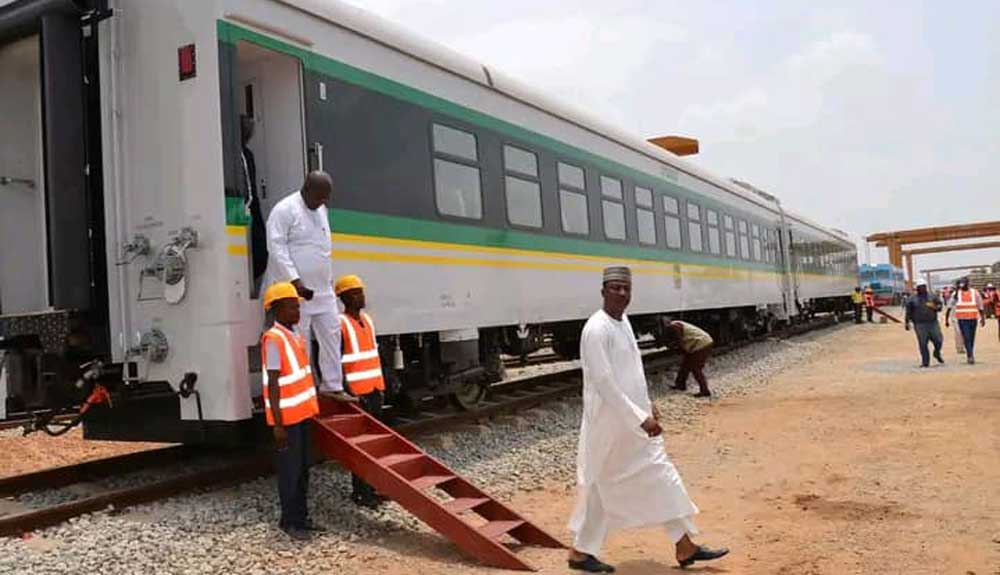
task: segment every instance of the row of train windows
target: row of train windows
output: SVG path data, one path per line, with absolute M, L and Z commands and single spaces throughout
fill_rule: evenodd
M 442 215 L 476 220 L 483 219 L 483 206 L 477 142 L 474 134 L 448 126 L 433 123 L 434 179 L 436 207 Z M 686 205 L 687 246 L 691 251 L 769 263 L 778 262 L 778 231 L 725 214 L 719 212 L 688 201 Z M 503 148 L 504 189 L 508 222 L 514 226 L 539 229 L 543 226 L 541 186 L 537 154 L 506 143 Z M 584 168 L 569 163 L 557 162 L 557 173 L 561 226 L 565 234 L 584 236 L 591 234 Z M 622 242 L 627 239 L 624 188 L 621 180 L 607 175 L 600 175 L 601 209 L 605 238 Z M 634 191 L 638 240 L 641 244 L 653 246 L 658 244 L 653 190 L 636 185 Z M 665 194 L 659 196 L 662 205 L 665 245 L 672 249 L 683 249 L 681 205 L 677 198 Z

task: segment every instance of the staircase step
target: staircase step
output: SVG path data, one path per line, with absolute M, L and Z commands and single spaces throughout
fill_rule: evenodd
M 457 514 L 473 509 L 492 500 L 488 498 L 471 498 L 457 498 L 443 504 L 444 507 L 451 512 Z
M 499 521 L 492 521 L 478 528 L 479 532 L 491 539 L 498 539 L 503 535 L 525 524 L 525 521 L 521 520 L 503 520 Z
M 431 488 L 456 478 L 456 475 L 427 475 L 412 480 L 411 483 L 415 488 L 421 491 Z
M 424 454 L 418 453 L 404 453 L 398 454 L 391 454 L 377 459 L 377 462 L 384 467 L 392 467 L 397 464 L 418 459 L 425 457 Z
M 351 437 L 349 440 L 352 444 L 360 446 L 365 443 L 373 441 L 394 437 L 392 434 L 374 433 L 369 433 Z

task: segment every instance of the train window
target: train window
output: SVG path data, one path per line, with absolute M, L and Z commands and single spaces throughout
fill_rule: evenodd
M 619 200 L 623 200 L 622 184 L 620 180 L 605 176 L 601 176 L 601 188 L 603 196 Z
M 715 210 L 706 209 L 706 221 L 708 229 L 709 251 L 714 254 L 720 254 L 721 250 L 718 214 Z
M 635 188 L 635 195 L 636 205 L 638 206 L 647 208 L 651 210 L 653 209 L 653 199 L 651 190 L 637 186 Z
M 436 205 L 442 215 L 473 219 L 482 219 L 482 200 L 480 170 L 477 164 L 478 158 L 475 134 L 438 124 L 433 124 L 432 137 L 435 155 L 434 162 L 434 180 Z
M 699 252 L 703 251 L 702 225 L 701 222 L 701 210 L 698 205 L 688 202 L 687 205 L 688 230 L 689 234 L 689 245 L 691 250 Z
M 726 256 L 735 258 L 736 256 L 737 258 L 736 237 L 733 217 L 724 214 L 723 218 L 725 238 L 725 246 Z
M 682 246 L 681 225 L 679 209 L 679 204 L 676 198 L 664 195 L 662 198 L 663 207 L 665 214 L 664 218 L 666 239 L 667 248 L 680 249 Z
M 474 134 L 439 124 L 433 124 L 433 139 L 435 152 L 437 152 L 472 161 L 474 162 L 478 161 L 476 138 Z
M 634 190 L 636 205 L 638 236 L 639 242 L 643 244 L 652 245 L 657 244 L 655 218 L 653 210 L 653 202 L 651 190 L 637 186 Z
M 511 224 L 538 228 L 542 226 L 542 214 L 540 186 L 538 182 L 531 181 L 512 176 L 505 176 L 505 190 L 508 219 Z
M 740 251 L 740 257 L 744 259 L 750 259 L 750 250 L 748 226 L 746 220 L 738 220 L 739 245 Z
M 760 261 L 762 258 L 760 228 L 758 224 L 752 224 L 751 228 L 752 238 L 751 244 L 754 261 Z
M 504 145 L 504 161 L 505 169 L 509 172 L 514 172 L 538 178 L 538 173 L 537 156 L 533 153 L 510 145 Z
M 557 164 L 560 189 L 559 193 L 562 224 L 563 231 L 567 233 L 584 235 L 589 234 L 588 198 L 586 194 L 584 173 L 583 169 L 576 166 L 560 162 Z
M 624 204 L 607 200 L 603 200 L 602 205 L 604 228 L 605 236 L 609 239 L 623 240 L 626 238 Z
M 626 234 L 623 190 L 621 180 L 602 175 L 600 179 L 602 195 L 602 208 L 605 237 L 609 239 L 626 240 Z
M 579 167 L 559 162 L 558 165 L 559 182 L 561 186 L 567 186 L 583 190 L 585 189 L 584 171 Z
M 445 215 L 474 219 L 482 219 L 482 201 L 479 169 L 470 166 L 437 158 L 434 161 L 434 168 L 436 203 L 440 212 Z
M 538 177 L 537 157 L 534 153 L 511 146 L 504 145 L 504 167 L 507 173 L 505 177 L 505 190 L 507 213 L 509 224 L 538 228 L 542 226 L 541 186 Z
M 562 225 L 564 231 L 568 233 L 585 235 L 589 233 L 589 224 L 588 215 L 587 198 L 585 194 L 562 189 L 560 191 L 560 198 Z

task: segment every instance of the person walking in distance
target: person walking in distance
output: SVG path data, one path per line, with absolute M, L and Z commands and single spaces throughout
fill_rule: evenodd
M 290 282 L 279 282 L 268 287 L 264 296 L 264 309 L 273 313 L 275 323 L 263 333 L 261 341 L 262 362 L 264 367 L 263 394 L 266 423 L 272 428 L 276 451 L 275 462 L 281 511 L 279 527 L 294 539 L 306 539 L 311 532 L 324 531 L 322 527 L 311 521 L 308 516 L 307 494 L 309 480 L 310 432 L 310 419 L 319 413 L 318 401 L 304 340 L 293 331 L 300 318 L 299 292 Z
M 695 397 L 710 397 L 711 393 L 703 370 L 715 341 L 708 333 L 694 325 L 683 321 L 672 321 L 668 318 L 661 318 L 660 332 L 662 336 L 662 343 L 669 348 L 679 350 L 682 354 L 682 360 L 678 370 L 673 389 L 686 392 L 689 373 L 693 375 L 699 386 L 699 391 Z
M 862 309 L 864 302 L 864 298 L 860 286 L 856 286 L 851 294 L 852 302 L 854 309 L 854 320 L 856 324 L 862 324 Z
M 941 351 L 943 340 L 937 315 L 943 306 L 941 300 L 935 295 L 928 292 L 927 285 L 924 279 L 917 279 L 916 284 L 916 294 L 906 302 L 904 327 L 908 332 L 912 323 L 916 334 L 921 360 L 921 367 L 925 368 L 929 366 L 930 355 L 928 348 L 928 341 L 932 342 L 934 347 L 934 358 L 940 363 L 944 363 Z
M 875 307 L 874 292 L 870 286 L 866 286 L 864 292 L 864 302 L 866 310 L 867 322 L 873 323 L 873 314 Z
M 985 326 L 985 319 L 982 313 L 982 302 L 978 292 L 969 288 L 969 281 L 967 277 L 960 280 L 959 288 L 952 297 L 952 304 L 946 314 L 946 326 L 948 325 L 949 317 L 953 311 L 962 335 L 968 364 L 975 364 L 974 350 L 977 322 L 981 328 Z
M 345 310 L 339 317 L 341 332 L 343 378 L 350 393 L 359 399 L 362 409 L 376 418 L 381 420 L 385 387 L 374 324 L 371 318 L 364 310 L 366 306 L 365 287 L 360 277 L 356 275 L 346 275 L 339 278 L 335 285 L 335 292 L 343 304 Z M 378 507 L 385 499 L 377 494 L 373 487 L 352 474 L 352 501 L 357 505 L 372 508 Z
M 949 325 L 947 319 L 949 315 L 953 312 L 954 300 L 952 296 L 958 291 L 960 280 L 955 280 L 953 288 L 947 285 L 944 289 L 945 294 L 943 298 L 946 308 L 946 329 Z M 957 321 L 953 323 L 953 332 L 956 354 L 960 355 L 965 354 L 965 348 L 964 339 L 961 331 L 959 327 L 959 323 Z
M 690 537 L 698 532 L 691 517 L 699 511 L 687 494 L 678 472 L 667 456 L 662 436 L 661 416 L 649 397 L 642 360 L 631 325 L 625 311 L 630 302 L 632 285 L 631 271 L 626 267 L 611 267 L 603 270 L 603 308 L 592 315 L 583 329 L 580 348 L 583 377 L 583 410 L 577 456 L 577 500 L 569 525 L 575 536 L 568 560 L 569 568 L 589 572 L 614 572 L 615 568 L 597 559 L 609 530 L 659 524 L 674 546 L 676 559 L 681 567 L 722 557 L 728 553 L 727 549 L 714 550 L 694 543 Z
M 319 343 L 318 366 L 321 378 L 320 391 L 333 399 L 341 401 L 355 401 L 343 389 L 340 379 L 340 332 L 332 276 L 331 241 L 327 207 L 333 188 L 331 176 L 323 171 L 315 171 L 308 174 L 299 192 L 288 195 L 273 207 L 267 221 L 267 238 L 269 261 L 266 277 L 269 282 L 289 282 L 294 285 L 303 299 L 301 306 L 301 318 L 296 331 L 306 340 L 307 350 L 311 352 L 311 342 L 313 335 Z

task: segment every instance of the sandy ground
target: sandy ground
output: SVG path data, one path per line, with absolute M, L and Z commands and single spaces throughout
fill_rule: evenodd
M 35 433 L 23 438 L 20 429 L 5 430 L 0 433 L 0 478 L 86 461 L 95 460 L 132 452 L 165 447 L 167 444 L 134 442 L 83 441 L 81 429 L 76 428 L 62 436 L 53 438 L 43 433 Z
M 980 336 L 977 366 L 957 361 L 950 335 L 946 339 L 946 365 L 920 370 L 914 336 L 898 326 L 877 324 L 848 328 L 826 339 L 829 351 L 776 377 L 769 387 L 750 396 L 710 404 L 697 424 L 669 431 L 668 447 L 702 513 L 697 518 L 703 543 L 732 548 L 729 558 L 691 568 L 690 572 L 748 574 L 929 574 L 1000 575 L 1000 346 L 995 319 Z M 422 573 L 501 573 L 470 562 L 446 541 L 430 533 L 395 533 L 338 568 L 340 573 L 375 573 L 395 575 Z M 604 558 L 625 575 L 678 572 L 671 547 L 657 528 L 616 533 L 608 542 Z M 564 526 L 573 504 L 573 487 L 553 484 L 544 490 L 519 495 L 511 504 L 568 543 L 572 538 Z M 568 573 L 564 551 L 525 549 L 519 553 L 546 573 Z

